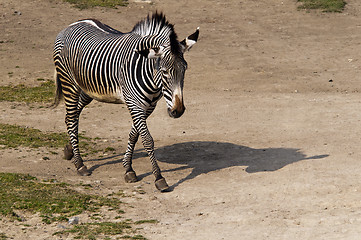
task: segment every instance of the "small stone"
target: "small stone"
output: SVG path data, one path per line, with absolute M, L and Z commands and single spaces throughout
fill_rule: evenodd
M 73 225 L 75 225 L 79 223 L 79 217 L 71 217 L 70 219 L 69 217 L 68 224 Z
M 59 224 L 58 223 L 57 228 L 61 229 L 65 229 L 67 228 L 63 225 Z
M 146 3 L 150 4 L 153 2 L 150 0 L 134 0 L 135 3 Z

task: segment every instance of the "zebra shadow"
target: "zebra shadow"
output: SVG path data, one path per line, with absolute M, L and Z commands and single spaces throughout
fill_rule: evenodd
M 162 147 L 156 149 L 155 153 L 159 161 L 164 163 L 182 165 L 178 167 L 167 169 L 162 169 L 162 172 L 174 172 L 187 169 L 191 169 L 191 173 L 179 180 L 169 188 L 172 190 L 182 183 L 192 179 L 201 174 L 206 174 L 210 172 L 236 166 L 243 166 L 247 173 L 274 171 L 278 170 L 290 164 L 304 160 L 321 159 L 330 156 L 326 154 L 307 157 L 300 149 L 290 148 L 271 148 L 257 149 L 225 142 L 203 141 L 193 141 L 189 142 L 179 143 Z M 108 165 L 121 164 L 123 153 L 114 155 L 99 159 L 92 159 L 87 161 L 103 162 L 93 165 L 89 170 L 92 172 L 101 167 Z M 134 152 L 133 161 L 139 158 L 148 157 L 144 149 L 138 149 Z M 138 175 L 139 181 L 152 174 L 150 171 Z
M 247 173 L 265 172 L 270 171 L 275 171 L 293 163 L 304 160 L 321 159 L 330 156 L 326 154 L 308 157 L 298 149 L 288 148 L 274 148 L 256 149 L 225 142 L 199 141 L 185 142 L 162 147 L 156 149 L 156 155 L 159 161 L 171 164 L 177 164 L 182 166 L 170 169 L 163 169 L 163 172 L 173 172 L 188 169 L 192 169 L 191 173 L 187 176 L 181 179 L 170 187 L 171 190 L 184 182 L 192 179 L 201 174 L 205 174 L 210 172 L 235 166 L 244 166 Z M 152 173 L 149 172 L 139 175 L 140 180 Z

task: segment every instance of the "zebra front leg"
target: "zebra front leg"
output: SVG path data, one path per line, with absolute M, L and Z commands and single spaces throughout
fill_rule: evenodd
M 135 145 L 138 139 L 139 135 L 139 134 L 133 124 L 130 132 L 129 135 L 128 145 L 127 148 L 123 161 L 123 165 L 126 171 L 125 174 L 125 181 L 128 183 L 134 182 L 138 181 L 136 174 L 132 167 L 132 159 Z
M 157 163 L 157 160 L 154 154 L 154 142 L 152 137 L 147 127 L 145 120 L 139 122 L 138 128 L 142 139 L 142 141 L 143 145 L 147 152 L 151 162 L 153 175 L 155 176 L 155 185 L 157 189 L 161 191 L 165 191 L 169 190 L 169 187 L 164 178 L 161 174 L 161 171 Z

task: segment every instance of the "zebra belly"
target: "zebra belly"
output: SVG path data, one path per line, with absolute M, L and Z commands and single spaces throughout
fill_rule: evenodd
M 119 89 L 118 89 L 114 92 L 113 92 L 106 94 L 101 94 L 93 92 L 87 91 L 85 90 L 84 92 L 91 97 L 96 100 L 102 102 L 110 103 L 121 104 L 125 103 L 125 101 L 121 90 Z

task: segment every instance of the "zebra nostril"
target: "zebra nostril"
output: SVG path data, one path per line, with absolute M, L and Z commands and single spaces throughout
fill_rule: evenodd
M 177 115 L 177 110 L 172 110 L 171 113 L 174 117 L 175 116 Z

